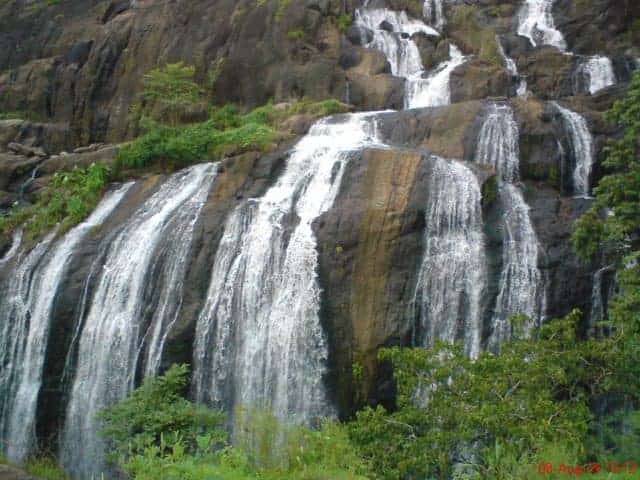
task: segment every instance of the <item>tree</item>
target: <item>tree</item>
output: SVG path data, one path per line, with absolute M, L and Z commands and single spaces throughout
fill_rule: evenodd
M 180 63 L 168 64 L 163 68 L 153 69 L 143 77 L 144 87 L 142 95 L 143 100 L 149 103 L 162 106 L 168 116 L 170 125 L 175 126 L 179 123 L 181 115 L 185 109 L 202 101 L 203 90 L 194 82 L 195 68 Z

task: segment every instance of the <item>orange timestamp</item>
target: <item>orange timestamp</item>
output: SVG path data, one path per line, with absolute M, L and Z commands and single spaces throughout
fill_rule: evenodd
M 598 463 L 589 463 L 582 465 L 568 465 L 563 463 L 556 465 L 549 462 L 540 462 L 538 465 L 538 475 L 547 475 L 556 474 L 577 477 L 605 472 L 613 474 L 633 474 L 639 472 L 639 467 L 637 462 L 629 461 L 620 463 L 616 462 Z

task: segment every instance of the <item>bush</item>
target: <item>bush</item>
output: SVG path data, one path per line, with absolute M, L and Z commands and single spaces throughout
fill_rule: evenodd
M 184 365 L 174 365 L 161 377 L 147 379 L 142 386 L 121 402 L 103 411 L 99 416 L 103 426 L 102 433 L 112 447 L 113 457 L 128 462 L 129 458 L 143 453 L 153 447 L 159 456 L 165 454 L 176 445 L 182 445 L 186 454 L 203 448 L 206 450 L 219 444 L 224 445 L 226 441 L 226 435 L 221 429 L 224 417 L 219 413 L 194 404 L 185 399 L 183 395 L 188 385 L 188 367 Z
M 53 228 L 56 224 L 61 224 L 60 232 L 64 231 L 85 219 L 97 205 L 111 177 L 111 170 L 105 164 L 93 164 L 85 169 L 75 167 L 72 171 L 64 171 L 56 172 L 50 185 L 43 193 L 35 204 L 30 206 L 14 206 L 6 217 L 0 218 L 0 229 L 6 234 L 23 224 L 31 238 L 36 238 Z
M 122 468 L 133 478 L 139 480 L 155 480 L 159 478 L 166 480 L 208 480 L 213 478 L 223 480 L 248 480 L 252 479 L 273 480 L 365 480 L 366 465 L 356 456 L 344 428 L 328 421 L 317 431 L 297 426 L 288 426 L 281 423 L 271 413 L 243 410 L 238 411 L 236 428 L 237 446 L 227 445 L 227 435 L 221 428 L 223 418 L 220 413 L 195 405 L 183 397 L 187 384 L 187 366 L 173 366 L 164 376 L 145 381 L 144 385 L 118 404 L 105 410 L 100 416 L 104 424 L 103 433 L 113 448 L 111 459 L 118 459 Z
M 465 358 L 461 345 L 438 344 L 433 350 L 393 348 L 380 351 L 380 360 L 391 362 L 398 388 L 398 410 L 390 414 L 381 407 L 364 409 L 350 426 L 351 437 L 362 454 L 372 462 L 378 477 L 383 479 L 426 478 L 450 478 L 462 464 L 472 479 L 521 478 L 517 465 L 544 458 L 546 445 L 561 445 L 575 453 L 575 459 L 585 462 L 604 453 L 592 446 L 598 439 L 593 434 L 598 424 L 590 407 L 600 400 L 620 395 L 637 400 L 640 391 L 638 378 L 632 375 L 640 369 L 640 358 L 632 351 L 623 349 L 625 340 L 619 336 L 598 340 L 580 340 L 577 336 L 580 314 L 575 313 L 541 327 L 538 339 L 523 339 L 504 345 L 500 356 L 484 351 L 476 361 Z

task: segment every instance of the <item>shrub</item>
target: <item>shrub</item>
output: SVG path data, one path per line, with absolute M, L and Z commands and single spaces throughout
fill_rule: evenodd
M 50 230 L 57 224 L 61 224 L 60 231 L 64 231 L 85 219 L 97 205 L 111 177 L 111 171 L 109 167 L 103 164 L 93 164 L 85 169 L 77 167 L 70 171 L 61 171 L 54 174 L 52 181 L 34 205 L 28 206 L 17 205 L 12 208 L 7 216 L 0 219 L 0 229 L 5 233 L 9 233 L 20 225 L 24 225 L 31 238 L 35 238 Z

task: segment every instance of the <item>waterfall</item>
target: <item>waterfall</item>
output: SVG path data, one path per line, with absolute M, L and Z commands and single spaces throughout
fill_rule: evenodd
M 6 252 L 0 260 L 0 267 L 6 264 L 15 257 L 18 252 L 22 242 L 23 234 L 23 229 L 16 229 L 12 235 L 12 241 L 11 246 Z
M 526 0 L 520 11 L 518 17 L 519 17 L 518 34 L 527 37 L 533 46 L 550 45 L 564 51 L 568 47 L 562 33 L 555 28 L 555 24 L 552 13 L 552 9 L 554 0 Z
M 517 66 L 515 62 L 511 57 L 507 56 L 499 36 L 496 36 L 496 40 L 498 47 L 498 51 L 504 62 L 508 72 L 511 74 L 512 78 L 516 80 L 517 84 L 517 96 L 523 97 L 528 95 L 528 87 L 526 79 L 522 78 L 519 74 Z
M 603 56 L 594 56 L 588 58 L 586 62 L 579 66 L 578 73 L 584 76 L 585 82 L 588 86 L 589 93 L 594 94 L 603 89 L 616 84 L 617 80 L 614 71 L 612 62 L 610 58 Z
M 316 241 L 312 226 L 314 220 L 331 207 L 338 192 L 350 152 L 376 144 L 375 119 L 366 113 L 326 118 L 317 122 L 293 150 L 283 174 L 262 198 L 250 200 L 240 205 L 229 217 L 215 259 L 206 303 L 197 322 L 194 361 L 194 392 L 197 400 L 232 412 L 239 405 L 269 407 L 281 418 L 301 422 L 332 413 L 323 383 L 327 357 L 327 342 L 319 320 L 320 294 L 316 271 L 318 263 Z
M 511 108 L 505 105 L 492 104 L 489 108 L 484 122 L 479 133 L 476 155 L 476 162 L 493 167 L 503 181 L 513 183 L 519 181 L 519 136 L 518 127 Z
M 590 191 L 590 176 L 594 161 L 593 144 L 593 139 L 588 127 L 586 120 L 579 114 L 561 106 L 555 102 L 551 103 L 556 108 L 560 115 L 567 134 L 567 139 L 570 147 L 572 160 L 574 165 L 573 176 L 574 193 L 579 196 L 589 197 Z
M 365 9 L 356 10 L 355 21 L 356 25 L 369 29 L 373 32 L 373 40 L 365 47 L 377 49 L 383 52 L 390 64 L 392 75 L 407 78 L 419 76 L 424 72 L 421 56 L 417 46 L 410 37 L 414 34 L 420 32 L 430 36 L 439 36 L 438 32 L 420 21 L 409 19 L 405 12 L 396 12 L 386 9 Z M 381 27 L 385 25 L 390 26 L 391 32 Z
M 510 315 L 523 314 L 530 318 L 530 323 L 524 326 L 523 334 L 528 334 L 535 325 L 539 324 L 543 311 L 544 296 L 542 276 L 538 268 L 539 243 L 529 216 L 529 208 L 517 184 L 519 180 L 519 131 L 511 108 L 506 105 L 491 104 L 487 116 L 480 131 L 475 158 L 477 163 L 493 167 L 500 177 L 498 197 L 503 208 L 503 240 L 502 267 L 499 283 L 499 291 L 492 320 L 492 332 L 488 344 L 494 348 L 499 348 L 500 344 L 511 337 Z
M 420 21 L 409 19 L 405 12 L 395 12 L 385 9 L 372 9 L 364 8 L 356 11 L 356 24 L 373 31 L 373 39 L 365 47 L 374 48 L 383 52 L 390 63 L 392 74 L 404 78 L 406 82 L 405 108 L 416 108 L 447 105 L 451 103 L 450 94 L 450 73 L 464 63 L 467 59 L 455 45 L 450 45 L 450 59 L 437 66 L 433 71 L 428 74 L 424 71 L 421 55 L 416 44 L 411 38 L 413 34 L 421 32 L 427 35 L 438 36 L 438 32 Z
M 144 325 L 149 307 L 145 293 L 161 288 L 162 295 L 180 295 L 184 257 L 189 249 L 192 224 L 209 192 L 217 170 L 214 164 L 201 164 L 171 175 L 132 215 L 116 234 L 103 246 L 105 259 L 89 304 L 79 340 L 76 370 L 70 394 L 61 444 L 61 459 L 68 471 L 82 479 L 99 473 L 104 469 L 102 440 L 99 436 L 99 426 L 95 417 L 97 412 L 121 399 L 135 387 L 135 377 L 139 364 L 141 351 L 146 343 L 153 369 L 147 365 L 147 370 L 157 370 L 157 357 L 168 328 L 179 308 L 179 300 L 175 298 L 162 298 L 145 333 Z M 166 256 L 169 263 L 159 273 L 156 263 L 161 256 Z
M 412 304 L 413 315 L 417 322 L 417 335 L 414 341 L 417 345 L 430 346 L 438 339 L 451 342 L 459 340 L 464 341 L 466 351 L 474 359 L 480 351 L 482 331 L 482 302 L 486 287 L 487 269 L 481 207 L 481 189 L 478 180 L 472 171 L 458 161 L 449 161 L 433 156 L 433 168 L 430 178 L 428 207 L 426 212 L 425 247 Z
M 405 108 L 417 108 L 439 106 L 447 105 L 451 103 L 450 92 L 450 75 L 455 69 L 465 63 L 467 59 L 455 45 L 450 45 L 450 60 L 442 63 L 426 78 L 415 78 L 408 80 L 406 89 L 405 102 Z
M 15 308 L 4 305 L 1 312 L 10 314 L 2 318 L 3 324 L 14 323 L 21 327 L 11 335 L 17 335 L 17 342 L 22 346 L 13 355 L 10 361 L 13 379 L 7 391 L 9 395 L 6 399 L 3 418 L 3 435 L 7 443 L 7 455 L 12 461 L 21 462 L 27 457 L 35 443 L 35 423 L 37 399 L 40 390 L 51 316 L 56 295 L 70 260 L 77 247 L 94 227 L 101 224 L 118 205 L 132 184 L 128 184 L 108 194 L 88 219 L 71 230 L 52 248 L 48 249 L 50 237 L 37 246 L 21 265 L 13 278 L 13 285 L 8 288 L 11 293 L 8 300 Z
M 443 0 L 425 0 L 423 6 L 423 15 L 426 21 L 431 25 L 440 30 L 444 26 L 445 20 L 443 9 Z

